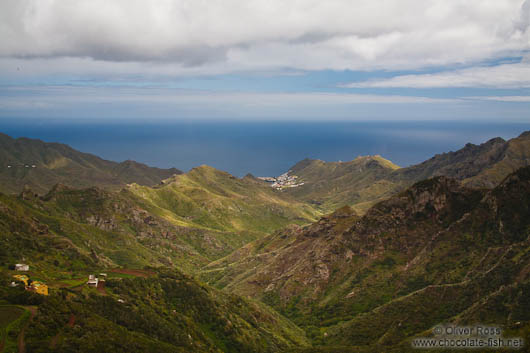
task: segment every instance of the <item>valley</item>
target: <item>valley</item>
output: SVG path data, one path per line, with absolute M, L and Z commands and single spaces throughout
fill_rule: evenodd
M 291 167 L 289 172 L 271 182 L 249 175 L 239 178 L 204 164 L 184 174 L 176 169 L 158 169 L 132 162 L 113 163 L 74 150 L 67 146 L 2 136 L 1 163 L 35 163 L 36 168 L 11 169 L 0 172 L 0 304 L 12 312 L 35 308 L 35 314 L 13 315 L 12 323 L 21 318 L 8 341 L 10 346 L 25 324 L 23 339 L 28 351 L 83 351 L 246 352 L 408 352 L 412 339 L 428 335 L 432 327 L 440 323 L 501 325 L 508 336 L 529 339 L 530 325 L 530 243 L 530 133 L 505 141 L 497 137 L 479 145 L 468 144 L 458 151 L 437 155 L 422 163 L 402 168 L 378 155 L 358 157 L 346 163 L 305 159 Z M 48 284 L 48 297 L 24 290 L 24 286 L 9 286 L 17 272 L 9 267 L 22 263 L 29 264 L 28 277 Z M 108 273 L 104 290 L 86 286 L 88 274 Z
M 530 266 L 528 235 L 530 204 L 530 168 L 526 167 L 511 175 L 490 192 L 463 187 L 451 179 L 439 177 L 417 183 L 396 196 L 376 204 L 362 218 L 347 206 L 307 227 L 292 227 L 249 244 L 228 257 L 210 264 L 201 276 L 205 281 L 230 292 L 259 299 L 275 308 L 306 330 L 314 341 L 324 345 L 360 346 L 369 344 L 406 346 L 410 337 L 424 332 L 439 322 L 471 323 L 478 318 L 513 325 L 528 320 L 527 292 Z M 510 304 L 494 301 L 505 296 L 510 296 Z M 516 330 L 521 335 L 526 329 L 524 325 Z

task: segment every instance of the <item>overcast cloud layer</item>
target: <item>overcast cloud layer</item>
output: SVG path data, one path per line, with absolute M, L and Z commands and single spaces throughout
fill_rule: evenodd
M 289 67 L 301 69 L 384 69 L 411 68 L 472 62 L 530 49 L 530 2 L 524 3 L 520 0 L 396 0 L 392 1 L 308 0 L 303 1 L 219 0 L 202 1 L 198 0 L 90 0 L 3 0 L 0 5 L 0 55 L 4 57 L 86 57 L 101 61 L 167 61 L 188 66 L 205 66 L 217 63 L 226 63 L 228 68 L 266 68 Z
M 16 109 L 24 110 L 23 97 L 28 98 L 28 86 L 40 85 L 39 96 L 45 89 L 48 100 L 35 96 L 34 102 L 40 102 L 43 108 L 61 101 L 61 90 L 47 90 L 54 85 L 97 85 L 105 88 L 105 99 L 123 102 L 122 92 L 114 96 L 106 87 L 110 85 L 139 86 L 168 85 L 185 88 L 178 99 L 200 106 L 207 98 L 219 105 L 247 97 L 251 102 L 260 97 L 272 105 L 302 104 L 313 100 L 344 104 L 363 103 L 398 103 L 439 104 L 442 98 L 447 105 L 471 101 L 529 103 L 530 78 L 530 0 L 289 0 L 208 0 L 1 0 L 0 5 L 0 85 L 24 89 L 24 95 L 0 97 L 0 115 L 12 114 Z M 259 92 L 245 92 L 246 88 L 234 87 L 232 93 L 215 93 L 214 84 L 205 83 L 182 86 L 179 80 L 185 77 L 208 76 L 221 81 L 223 75 L 307 75 L 320 72 L 340 72 L 344 70 L 360 74 L 319 82 L 297 81 L 299 93 L 285 92 L 284 80 L 269 84 L 269 93 L 260 95 L 261 86 L 257 84 L 251 89 Z M 437 96 L 431 92 L 402 92 L 398 89 L 454 88 L 487 89 L 483 92 L 463 92 L 457 96 Z M 159 101 L 164 104 L 172 100 L 165 95 Z M 519 106 L 518 115 L 525 115 Z M 148 104 L 156 104 L 150 97 Z M 84 90 L 75 90 L 82 96 Z M 202 91 L 194 95 L 193 90 Z

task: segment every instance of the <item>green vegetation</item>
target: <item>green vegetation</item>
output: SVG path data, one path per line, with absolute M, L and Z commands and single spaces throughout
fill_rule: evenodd
M 0 347 L 4 347 L 0 352 L 10 353 L 18 352 L 17 339 L 23 326 L 27 321 L 30 315 L 29 311 L 21 307 L 9 305 L 0 305 Z
M 499 184 L 506 176 L 520 168 L 530 164 L 530 132 L 525 132 L 516 138 L 506 141 L 500 138 L 494 138 L 480 145 L 468 144 L 460 150 L 437 155 L 419 164 L 404 168 L 400 168 L 380 156 L 359 157 L 349 162 L 328 162 L 306 159 L 292 167 L 290 174 L 298 176 L 297 183 L 304 182 L 302 186 L 284 190 L 289 194 L 300 200 L 310 203 L 325 212 L 330 212 L 345 205 L 353 207 L 359 214 L 363 214 L 376 203 L 389 197 L 422 180 L 442 175 L 462 181 L 464 185 L 480 188 L 492 188 Z
M 393 171 L 400 170 L 398 166 L 379 156 L 367 156 L 357 158 L 348 162 L 326 162 L 319 160 L 303 160 L 291 168 L 290 174 L 298 176 L 297 183 L 304 183 L 304 185 L 294 188 L 287 188 L 284 192 L 319 208 L 325 212 L 331 212 L 345 205 L 352 205 L 357 212 L 363 213 L 376 202 L 391 195 L 402 185 L 387 181 Z
M 55 143 L 46 143 L 39 140 L 24 138 L 14 139 L 4 134 L 0 133 L 0 181 L 0 192 L 7 193 L 20 193 L 26 185 L 32 190 L 41 193 L 45 193 L 55 184 L 62 183 L 72 187 L 83 188 L 94 186 L 104 187 L 108 189 L 117 190 L 129 183 L 136 183 L 144 185 L 155 185 L 174 174 L 181 174 L 178 169 L 162 169 L 150 167 L 133 161 L 127 161 L 120 163 L 105 160 L 93 155 L 77 151 L 66 145 Z
M 122 193 L 151 213 L 175 225 L 197 229 L 214 233 L 213 246 L 206 247 L 189 236 L 188 240 L 195 249 L 212 260 L 226 255 L 249 242 L 292 223 L 304 224 L 314 219 L 318 213 L 311 207 L 273 190 L 252 177 L 236 178 L 226 173 L 207 166 L 192 169 L 189 173 L 176 176 L 165 181 L 163 186 L 155 188 L 142 187 L 137 185 L 130 186 Z
M 287 320 L 262 305 L 231 295 L 226 294 L 201 284 L 175 270 L 159 269 L 154 276 L 148 278 L 118 279 L 107 280 L 106 295 L 102 295 L 94 290 L 79 292 L 62 289 L 57 295 L 47 298 L 39 307 L 39 312 L 26 332 L 28 351 L 37 352 L 60 351 L 92 352 L 97 351 L 130 352 L 162 351 L 167 352 L 273 352 L 282 351 L 291 346 L 308 346 L 302 331 Z
M 530 339 L 530 167 L 517 170 L 492 189 L 466 187 L 461 184 L 483 187 L 527 162 L 528 133 L 507 142 L 499 139 L 435 157 L 417 166 L 401 169 L 380 157 L 361 157 L 348 163 L 302 160 L 292 171 L 305 185 L 279 191 L 250 176 L 240 179 L 205 165 L 164 180 L 154 187 L 133 183 L 116 192 L 96 187 L 76 189 L 58 183 L 42 197 L 26 188 L 19 196 L 0 194 L 0 327 L 5 351 L 16 351 L 17 336 L 26 343 L 27 351 L 90 352 L 400 352 L 409 350 L 412 338 L 428 336 L 432 327 L 442 322 L 466 325 L 478 323 L 502 326 L 507 336 Z M 60 174 L 67 179 L 80 170 L 67 160 L 53 157 L 59 152 L 98 175 L 100 162 L 85 154 L 77 159 L 66 146 L 5 138 L 7 154 L 15 148 L 42 153 L 48 167 L 59 172 L 66 165 L 73 174 Z M 30 264 L 29 278 L 49 284 L 49 297 L 26 291 L 23 286 L 10 286 L 14 273 L 13 264 L 22 262 Z M 92 288 L 85 285 L 88 274 L 108 273 L 104 287 Z M 439 174 L 452 176 L 462 182 L 442 176 L 421 180 Z M 317 220 L 321 211 L 335 211 Z M 131 161 L 123 173 L 135 166 Z
M 24 310 L 15 306 L 0 306 L 0 328 L 4 330 L 12 321 L 14 321 L 24 313 Z
M 390 199 L 377 204 L 361 218 L 346 207 L 308 227 L 287 229 L 251 243 L 227 257 L 210 264 L 201 275 L 204 280 L 228 291 L 262 300 L 305 329 L 313 344 L 334 347 L 357 347 L 362 351 L 378 351 L 377 345 L 398 351 L 410 346 L 410 339 L 417 335 L 423 335 L 440 322 L 469 324 L 481 323 L 513 328 L 513 335 L 528 338 L 530 322 L 527 314 L 530 278 L 530 217 L 530 166 L 509 176 L 496 188 L 490 191 L 469 189 L 450 179 L 440 177 L 421 182 Z
M 203 167 L 186 174 L 177 176 L 157 188 L 142 187 L 135 184 L 117 193 L 95 188 L 77 190 L 58 184 L 42 198 L 26 192 L 17 197 L 0 194 L 0 206 L 5 212 L 0 213 L 0 264 L 19 263 L 22 257 L 31 259 L 32 267 L 45 281 L 63 271 L 62 277 L 53 279 L 74 280 L 91 268 L 124 266 L 130 268 L 141 268 L 148 265 L 177 266 L 190 274 L 211 261 L 224 256 L 251 241 L 291 223 L 306 223 L 311 221 L 316 212 L 312 208 L 281 195 L 251 178 L 238 179 L 212 168 Z

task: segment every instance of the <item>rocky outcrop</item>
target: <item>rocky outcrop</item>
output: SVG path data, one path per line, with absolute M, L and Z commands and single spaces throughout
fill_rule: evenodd
M 331 320 L 338 315 L 354 316 L 417 291 L 438 294 L 445 288 L 455 288 L 455 294 L 465 290 L 479 298 L 503 285 L 508 278 L 517 278 L 519 272 L 530 266 L 514 249 L 526 249 L 526 245 L 515 245 L 528 242 L 530 219 L 530 166 L 512 174 L 493 190 L 474 189 L 463 186 L 456 180 L 442 176 L 419 182 L 395 196 L 374 206 L 361 218 L 348 208 L 344 208 L 282 238 L 282 232 L 248 245 L 245 252 L 206 267 L 209 273 L 222 266 L 226 272 L 226 276 L 217 275 L 210 283 L 222 283 L 226 290 L 259 298 L 287 314 L 294 312 L 293 306 L 299 309 L 298 315 L 320 315 Z M 476 282 L 471 289 L 466 283 L 486 275 L 495 276 L 503 272 L 496 269 L 500 260 L 504 262 L 506 278 L 494 277 L 498 284 L 486 285 L 487 281 Z M 520 264 L 510 270 L 510 256 L 514 256 Z M 474 304 L 472 299 L 463 306 Z
M 454 152 L 450 152 L 437 155 L 428 160 L 416 165 L 396 171 L 392 177 L 398 180 L 419 180 L 441 175 L 460 180 L 466 179 L 474 176 L 503 159 L 509 144 L 501 138 L 497 137 L 479 145 L 468 143 L 461 149 Z

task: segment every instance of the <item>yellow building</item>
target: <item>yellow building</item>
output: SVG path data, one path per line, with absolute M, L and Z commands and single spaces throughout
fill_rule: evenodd
M 14 278 L 19 281 L 24 283 L 26 291 L 27 290 L 32 291 L 42 295 L 48 295 L 48 287 L 45 283 L 38 281 L 32 281 L 31 284 L 28 284 L 29 278 L 27 275 L 13 275 L 13 279 Z
M 48 295 L 48 286 L 45 284 L 39 281 L 33 281 L 28 289 L 42 295 Z
M 13 275 L 13 279 L 14 278 L 19 281 L 23 282 L 26 285 L 24 286 L 28 286 L 28 282 L 29 278 L 27 275 Z

